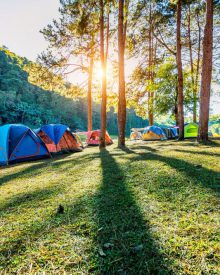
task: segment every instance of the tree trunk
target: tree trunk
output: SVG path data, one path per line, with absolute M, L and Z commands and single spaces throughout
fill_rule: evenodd
M 154 43 L 153 30 L 153 25 L 152 27 L 152 33 L 151 37 L 152 41 L 152 63 L 151 78 L 151 82 L 153 85 L 155 78 L 156 73 L 155 70 L 156 64 L 157 60 L 156 62 L 157 52 L 157 43 L 156 39 Z M 151 114 L 152 112 L 152 117 L 151 122 L 153 126 L 154 122 L 154 106 L 155 92 L 151 92 L 151 105 L 152 109 Z
M 201 29 L 199 20 L 199 16 L 197 13 L 197 18 L 198 34 L 198 49 L 197 60 L 196 69 L 195 84 L 196 98 L 197 98 L 199 87 L 199 79 L 200 67 L 201 51 Z
M 194 74 L 194 64 L 192 48 L 191 33 L 191 14 L 190 3 L 189 5 L 188 23 L 188 42 L 190 58 L 191 76 L 191 84 L 193 96 L 193 122 L 196 123 L 197 121 L 197 94 L 195 81 Z
M 125 145 L 125 134 L 126 114 L 126 105 L 125 86 L 124 65 L 124 56 L 125 40 L 125 36 L 126 34 L 124 32 L 126 28 L 124 28 L 124 0 L 119 0 L 119 4 L 118 25 L 118 58 L 119 78 L 119 84 L 118 82 L 119 87 L 119 91 L 118 110 L 118 130 L 119 134 L 118 139 L 118 146 L 120 147 L 124 147 Z
M 150 7 L 149 30 L 149 46 L 148 44 L 149 50 L 148 48 L 149 52 L 148 69 L 148 80 L 150 84 L 152 84 L 153 78 L 153 47 L 152 30 L 152 26 L 151 9 L 151 5 L 150 3 Z M 153 125 L 154 123 L 153 106 L 153 91 L 152 93 L 149 89 L 148 92 L 148 115 L 149 125 Z
M 176 42 L 176 59 L 178 75 L 178 93 L 177 97 L 178 109 L 179 138 L 181 140 L 185 139 L 184 138 L 184 114 L 183 99 L 184 101 L 183 94 L 183 76 L 182 67 L 181 48 L 181 13 L 182 5 L 181 0 L 178 0 L 177 5 L 177 23 Z
M 88 111 L 88 123 L 87 125 L 88 131 L 92 131 L 92 83 L 93 71 L 93 67 L 94 61 L 92 55 L 90 58 L 89 72 L 88 81 L 88 93 L 87 97 L 88 105 L 87 107 Z
M 206 20 L 204 32 L 203 47 L 203 52 L 202 75 L 201 81 L 200 100 L 200 106 L 199 129 L 199 135 L 198 140 L 201 142 L 206 143 L 208 140 L 208 129 L 209 115 L 210 93 L 211 88 L 212 68 L 212 62 L 213 40 L 213 0 L 207 0 L 206 3 Z
M 175 100 L 174 113 L 176 125 L 177 127 L 179 125 L 178 116 L 178 106 L 177 102 L 178 90 L 178 83 L 176 83 L 176 87 Z
M 174 108 L 174 109 L 175 123 L 177 127 L 178 125 L 178 109 L 176 105 Z
M 100 57 L 102 72 L 102 93 L 101 112 L 101 131 L 100 144 L 100 148 L 101 148 L 105 147 L 105 143 L 106 125 L 106 103 L 107 99 L 106 92 L 106 67 L 105 60 L 104 41 L 104 4 L 103 0 L 100 0 Z

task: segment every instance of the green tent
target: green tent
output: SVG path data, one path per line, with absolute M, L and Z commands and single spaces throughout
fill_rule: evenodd
M 184 137 L 186 138 L 190 138 L 197 137 L 198 135 L 198 131 L 199 127 L 198 124 L 194 123 L 189 123 L 185 125 L 184 128 Z

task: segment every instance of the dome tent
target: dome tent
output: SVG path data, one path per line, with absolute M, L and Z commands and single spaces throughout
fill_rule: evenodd
M 8 124 L 0 127 L 0 165 L 7 165 L 7 164 L 19 162 L 27 160 L 33 160 L 43 158 L 50 157 L 50 154 L 42 140 L 28 127 L 24 125 L 18 124 Z
M 43 126 L 35 131 L 43 141 L 45 144 L 49 152 L 54 153 L 56 153 L 64 151 L 68 151 L 77 152 L 82 151 L 81 143 L 78 142 L 78 138 L 69 130 L 68 126 L 60 124 L 49 124 Z
M 99 145 L 100 143 L 101 130 L 95 130 L 93 131 L 88 131 L 87 134 L 87 139 L 86 141 L 88 145 Z M 106 145 L 110 145 L 114 143 L 113 142 L 107 131 L 106 130 L 105 139 Z
M 193 138 L 198 136 L 198 131 L 199 127 L 197 123 L 188 123 L 184 125 L 184 138 Z
M 151 140 L 163 140 L 167 139 L 165 134 L 163 130 L 161 130 L 163 129 L 157 126 L 149 126 L 145 128 L 143 132 L 142 138 L 144 141 Z

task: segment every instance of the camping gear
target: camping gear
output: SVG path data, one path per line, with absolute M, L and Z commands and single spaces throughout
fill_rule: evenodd
M 130 139 L 133 140 L 142 140 L 142 136 L 141 132 L 136 131 L 132 131 L 130 135 Z
M 95 130 L 93 131 L 88 131 L 87 134 L 87 139 L 86 141 L 88 145 L 98 145 L 100 144 L 101 130 Z M 106 130 L 105 139 L 106 145 L 110 145 L 113 144 L 113 141 L 109 135 L 107 131 Z
M 194 138 L 198 136 L 198 132 L 199 126 L 197 123 L 188 123 L 184 125 L 184 138 Z
M 167 128 L 162 128 L 162 129 L 164 132 L 168 140 L 169 139 L 174 139 L 178 137 L 178 133 L 176 128 L 169 127 Z
M 143 133 L 142 138 L 144 141 L 155 140 L 163 140 L 167 139 L 165 134 L 163 130 L 161 130 L 163 129 L 157 126 L 149 126 L 145 128 Z
M 82 147 L 80 142 L 78 140 L 74 133 L 71 133 L 70 129 L 66 125 L 58 124 L 49 124 L 43 126 L 35 131 L 43 141 L 45 144 L 50 153 L 55 153 L 67 151 L 76 152 L 82 151 Z
M 51 157 L 50 154 L 42 140 L 28 127 L 24 125 L 18 124 L 8 124 L 0 127 L 0 165 L 6 165 L 27 160 L 34 160 L 42 158 Z

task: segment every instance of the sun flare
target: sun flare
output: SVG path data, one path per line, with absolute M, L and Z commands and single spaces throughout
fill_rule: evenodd
M 103 76 L 103 72 L 102 68 L 98 67 L 100 68 L 96 68 L 94 72 L 95 79 L 100 80 L 101 80 Z
M 94 80 L 99 81 L 101 81 L 102 78 L 104 73 L 102 67 L 101 69 L 101 65 L 100 64 L 96 64 L 94 67 Z M 108 81 L 112 81 L 113 78 L 112 73 L 112 67 L 109 65 L 108 64 L 106 73 L 107 79 Z

